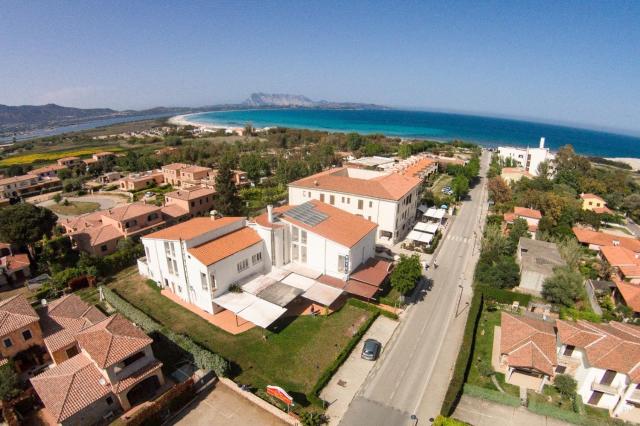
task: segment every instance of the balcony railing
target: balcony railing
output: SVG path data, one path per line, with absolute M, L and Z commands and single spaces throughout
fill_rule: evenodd
M 591 386 L 591 390 L 593 391 L 597 391 L 613 395 L 617 395 L 621 393 L 619 389 L 615 387 L 610 385 L 602 384 L 596 381 L 594 381 Z

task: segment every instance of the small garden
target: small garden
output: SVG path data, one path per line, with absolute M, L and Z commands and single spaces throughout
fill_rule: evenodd
M 56 204 L 47 207 L 57 214 L 65 216 L 76 216 L 97 211 L 101 205 L 99 203 L 95 202 L 69 201 L 68 199 L 64 199 L 64 200 Z

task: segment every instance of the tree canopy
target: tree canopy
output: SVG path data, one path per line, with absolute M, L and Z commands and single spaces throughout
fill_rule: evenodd
M 583 282 L 583 278 L 580 273 L 572 270 L 568 267 L 559 267 L 554 270 L 553 275 L 545 280 L 543 284 L 542 294 L 544 298 L 550 302 L 560 304 L 569 307 L 573 307 L 577 301 L 583 298 L 584 291 Z
M 215 185 L 216 193 L 214 205 L 218 212 L 224 215 L 237 215 L 241 213 L 242 206 L 233 177 L 234 177 L 232 167 L 229 160 L 223 159 L 220 164 L 215 180 Z
M 20 246 L 31 246 L 38 241 L 44 236 L 50 236 L 58 218 L 51 210 L 33 205 L 28 203 L 21 203 L 6 207 L 0 210 L 0 240 L 4 242 L 11 243 Z
M 415 255 L 409 256 L 401 255 L 401 258 L 393 270 L 390 277 L 391 285 L 402 294 L 406 294 L 412 291 L 415 287 L 422 274 L 422 269 L 419 256 Z

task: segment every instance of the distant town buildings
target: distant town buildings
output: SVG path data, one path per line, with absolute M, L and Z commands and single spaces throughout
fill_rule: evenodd
M 544 162 L 548 162 L 551 169 L 552 164 L 550 163 L 555 159 L 555 155 L 551 153 L 549 149 L 544 146 L 545 142 L 545 138 L 540 138 L 539 148 L 524 148 L 508 147 L 504 146 L 498 147 L 498 154 L 502 161 L 510 160 L 525 171 L 534 176 L 538 176 L 538 169 L 540 164 Z

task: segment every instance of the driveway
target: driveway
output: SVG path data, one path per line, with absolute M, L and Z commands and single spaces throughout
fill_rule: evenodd
M 217 382 L 212 390 L 199 397 L 188 406 L 184 410 L 177 418 L 167 424 L 173 425 L 194 426 L 230 426 L 259 425 L 279 426 L 288 424 L 275 416 L 247 400 L 220 382 Z
M 334 375 L 329 383 L 321 392 L 321 397 L 330 404 L 325 414 L 330 418 L 329 425 L 336 425 L 339 423 L 356 393 L 370 372 L 376 364 L 376 362 L 368 361 L 361 358 L 362 348 L 366 339 L 372 338 L 379 341 L 383 347 L 381 357 L 384 357 L 384 349 L 391 337 L 398 324 L 398 322 L 383 316 L 379 316 L 366 333 L 344 363 Z
M 94 202 L 100 205 L 99 209 L 104 210 L 115 207 L 121 205 L 125 204 L 129 201 L 125 197 L 121 196 L 111 195 L 93 195 L 92 194 L 79 197 L 66 197 L 69 201 L 86 202 Z M 36 205 L 43 207 L 47 207 L 55 204 L 55 200 L 47 200 Z M 64 218 L 73 216 L 62 215 L 58 214 L 58 217 Z
M 463 395 L 452 417 L 476 426 L 559 426 L 569 424 L 553 418 L 535 414 L 522 407 L 515 408 L 499 404 L 484 400 Z

